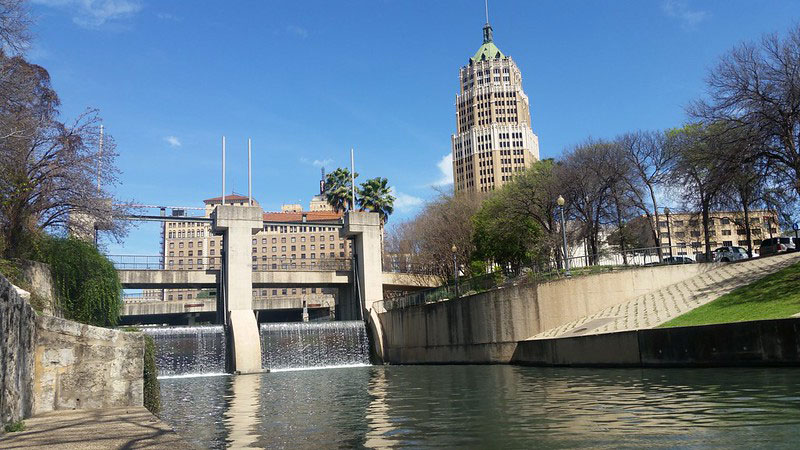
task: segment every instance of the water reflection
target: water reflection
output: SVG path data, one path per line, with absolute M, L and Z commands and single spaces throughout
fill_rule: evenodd
M 261 375 L 241 375 L 232 378 L 229 391 L 225 394 L 229 400 L 228 406 L 224 413 L 224 422 L 227 435 L 226 442 L 230 448 L 262 448 L 257 444 L 260 435 L 259 430 L 262 417 L 260 413 L 260 397 Z
M 507 366 L 380 366 L 364 368 L 338 369 L 208 379 L 201 385 L 195 379 L 162 380 L 163 418 L 198 446 L 216 448 L 249 446 L 266 447 L 332 447 L 443 446 L 528 448 L 532 446 L 562 447 L 587 446 L 604 448 L 653 446 L 792 447 L 800 430 L 800 373 L 795 369 L 686 369 L 652 370 L 542 369 Z

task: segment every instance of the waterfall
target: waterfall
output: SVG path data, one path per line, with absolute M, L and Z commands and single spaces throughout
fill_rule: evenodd
M 143 328 L 142 331 L 154 338 L 156 353 L 156 362 L 159 377 L 170 376 L 202 375 L 219 374 L 225 373 L 225 338 L 223 326 L 181 326 L 179 327 L 151 327 Z
M 326 322 L 274 323 L 262 324 L 260 330 L 262 349 L 262 367 L 271 370 L 300 369 L 363 365 L 369 365 L 369 347 L 365 324 L 361 321 L 330 321 Z

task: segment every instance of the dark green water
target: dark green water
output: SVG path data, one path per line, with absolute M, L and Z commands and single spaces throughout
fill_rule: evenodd
M 233 377 L 174 378 L 161 380 L 163 418 L 193 444 L 211 448 L 276 448 L 385 447 L 389 446 L 428 447 L 511 448 L 558 447 L 681 447 L 800 448 L 800 369 L 546 369 L 498 365 L 494 366 L 380 366 L 286 372 Z

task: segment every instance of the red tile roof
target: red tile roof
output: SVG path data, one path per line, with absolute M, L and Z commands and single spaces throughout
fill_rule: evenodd
M 266 222 L 294 222 L 303 223 L 303 216 L 306 216 L 306 222 L 322 221 L 335 221 L 341 219 L 342 215 L 342 212 L 324 211 L 308 211 L 304 212 L 265 212 L 262 219 Z

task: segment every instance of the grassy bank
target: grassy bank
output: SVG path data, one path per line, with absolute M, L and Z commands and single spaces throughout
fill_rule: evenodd
M 786 318 L 800 312 L 800 264 L 795 264 L 748 285 L 737 289 L 711 302 L 697 308 L 660 326 L 662 327 L 687 326 L 771 319 Z

